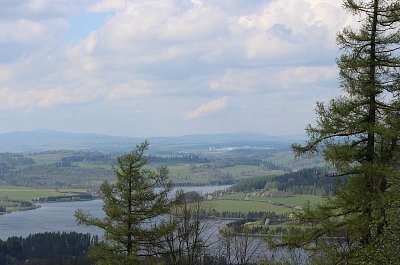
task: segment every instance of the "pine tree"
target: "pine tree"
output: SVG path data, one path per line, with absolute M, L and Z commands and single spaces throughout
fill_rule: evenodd
M 338 60 L 338 64 L 343 95 L 331 100 L 328 104 L 317 103 L 316 111 L 318 118 L 315 126 L 309 125 L 306 130 L 310 138 L 305 146 L 294 145 L 295 152 L 299 155 L 321 153 L 327 162 L 336 168 L 336 177 L 348 176 L 348 181 L 338 188 L 337 195 L 326 203 L 314 208 L 307 207 L 303 213 L 298 215 L 299 221 L 314 226 L 310 233 L 289 236 L 284 243 L 315 249 L 322 264 L 339 264 L 353 264 L 362 263 L 378 255 L 379 246 L 386 238 L 394 219 L 389 219 L 398 204 L 395 192 L 400 177 L 399 164 L 400 108 L 400 27 L 400 2 L 391 0 L 344 0 L 345 9 L 360 19 L 361 25 L 354 29 L 348 27 L 338 34 L 337 40 L 343 54 Z
M 156 171 L 147 167 L 149 161 L 143 156 L 149 145 L 147 141 L 135 147 L 137 148 L 130 153 L 119 157 L 117 167 L 113 168 L 117 179 L 115 183 L 104 182 L 100 188 L 101 196 L 104 203 L 103 209 L 106 215 L 104 219 L 95 218 L 79 209 L 75 215 L 80 224 L 97 226 L 105 231 L 104 240 L 93 249 L 90 254 L 93 258 L 97 259 L 98 264 L 138 264 L 142 257 L 150 257 L 158 254 L 160 241 L 163 235 L 170 232 L 171 227 L 160 221 L 160 217 L 168 213 L 173 202 L 168 197 L 173 185 L 167 181 L 168 171 L 166 167 L 161 167 Z

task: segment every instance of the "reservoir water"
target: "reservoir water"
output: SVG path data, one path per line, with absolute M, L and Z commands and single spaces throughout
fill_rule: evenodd
M 82 209 L 97 217 L 105 216 L 102 210 L 102 200 L 94 200 L 92 201 L 61 202 L 51 203 L 42 203 L 40 209 L 25 211 L 2 215 L 0 217 L 0 239 L 4 240 L 11 236 L 20 236 L 25 237 L 33 233 L 39 233 L 49 231 L 72 231 L 102 235 L 102 231 L 93 227 L 78 225 L 75 219 L 74 214 L 77 209 Z M 175 190 L 181 189 L 185 191 L 196 191 L 203 194 L 213 192 L 217 190 L 223 190 L 228 188 L 230 186 L 202 186 L 198 187 L 177 187 Z
M 29 234 L 56 231 L 73 231 L 95 235 L 103 236 L 103 231 L 91 226 L 78 225 L 75 219 L 74 214 L 77 209 L 82 209 L 88 212 L 95 217 L 104 217 L 102 209 L 103 203 L 101 200 L 93 200 L 91 201 L 61 202 L 51 203 L 42 203 L 40 208 L 33 210 L 17 212 L 9 214 L 0 215 L 0 239 L 5 241 L 8 237 L 15 236 L 27 237 Z M 213 192 L 217 190 L 224 190 L 230 186 L 203 186 L 201 187 L 189 187 L 177 188 L 174 190 L 181 189 L 185 191 L 196 191 L 204 194 Z M 273 253 L 266 249 L 263 239 L 259 239 L 262 245 L 255 254 L 253 258 L 256 259 L 263 256 L 271 257 Z M 219 220 L 209 220 L 213 223 L 210 227 L 212 233 L 217 236 L 218 227 L 227 223 L 229 221 Z M 275 257 L 288 257 L 290 253 L 286 250 L 282 250 L 274 253 Z M 306 255 L 301 251 L 299 264 L 305 264 Z M 215 242 L 219 238 L 215 237 L 209 243 Z

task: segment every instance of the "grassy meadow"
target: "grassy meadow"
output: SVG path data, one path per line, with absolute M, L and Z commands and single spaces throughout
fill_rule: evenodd
M 319 204 L 317 203 L 322 203 L 325 199 L 324 197 L 311 195 L 292 195 L 292 196 L 280 198 L 271 197 L 255 196 L 247 196 L 248 200 L 248 201 L 261 202 L 269 202 L 280 203 L 297 206 L 303 206 L 308 202 L 312 205 Z M 252 193 L 236 193 L 232 194 L 229 194 L 225 195 L 220 199 L 226 200 L 241 201 L 245 199 L 246 195 L 250 194 Z
M 71 195 L 87 191 L 84 189 L 64 189 L 60 190 L 50 189 L 40 189 L 25 187 L 16 186 L 0 185 L 0 197 L 6 197 L 11 200 L 29 201 L 43 197 L 56 196 L 62 196 L 67 194 Z
M 234 193 L 225 195 L 207 202 L 210 208 L 218 212 L 240 212 L 244 213 L 253 212 L 259 212 L 263 211 L 268 212 L 274 212 L 278 214 L 285 213 L 290 213 L 295 212 L 300 210 L 288 207 L 289 206 L 296 206 L 301 207 L 308 203 L 315 205 L 323 202 L 325 199 L 324 197 L 311 195 L 295 195 L 287 197 L 280 198 L 257 196 L 251 196 L 252 193 Z
M 289 213 L 293 212 L 297 210 L 275 205 L 260 201 L 248 201 L 226 200 L 213 200 L 208 202 L 207 201 L 207 206 L 212 209 L 220 213 L 225 212 L 239 212 L 243 213 L 254 212 L 274 212 L 278 214 L 285 213 Z

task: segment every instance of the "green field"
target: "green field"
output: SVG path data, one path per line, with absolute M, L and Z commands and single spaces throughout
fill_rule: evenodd
M 177 164 L 175 165 L 168 165 L 169 173 L 170 176 L 179 177 L 192 177 L 193 173 L 192 172 L 189 164 Z
M 87 190 L 79 189 L 70 189 L 66 190 L 66 189 L 58 191 L 57 191 L 53 189 L 38 189 L 26 187 L 14 186 L 0 185 L 0 197 L 8 197 L 8 199 L 15 200 L 22 200 L 29 201 L 42 197 L 57 196 L 61 196 L 66 194 L 67 193 L 72 194 L 70 193 L 75 193 L 85 191 Z
M 213 200 L 208 202 L 211 209 L 215 209 L 216 211 L 221 213 L 224 212 L 240 212 L 244 213 L 253 212 L 263 211 L 268 212 L 274 212 L 278 214 L 285 213 L 290 213 L 296 211 L 295 209 L 285 208 L 287 207 L 273 205 L 265 202 L 257 201 L 247 201 L 225 200 Z
M 40 165 L 47 164 L 49 164 L 60 161 L 63 156 L 65 156 L 65 154 L 61 153 L 43 153 L 34 155 L 30 156 L 26 156 L 31 158 L 35 161 L 34 162 Z
M 227 167 L 220 169 L 219 170 L 225 173 L 228 173 L 237 178 L 249 177 L 268 176 L 277 175 L 281 175 L 285 173 L 284 171 L 280 170 L 264 170 L 261 166 L 253 165 L 236 165 L 231 167 Z
M 312 205 L 314 205 L 322 202 L 326 199 L 320 196 L 308 195 L 294 195 L 292 196 L 281 198 L 268 197 L 256 196 L 248 196 L 248 200 L 250 201 L 265 202 L 278 202 L 290 205 L 299 206 L 303 206 L 308 202 Z M 233 200 L 237 201 L 238 200 L 240 201 L 245 199 L 247 193 L 235 193 L 233 194 L 224 195 L 221 199 L 228 200 Z
M 257 211 L 265 211 L 274 212 L 278 214 L 283 213 L 289 213 L 297 211 L 296 209 L 290 208 L 285 205 L 298 206 L 302 207 L 308 202 L 313 205 L 323 202 L 325 200 L 323 197 L 310 195 L 296 195 L 284 198 L 277 198 L 258 196 L 247 196 L 247 199 L 245 201 L 246 193 L 235 193 L 222 196 L 220 199 L 216 199 L 209 202 L 212 209 L 214 209 L 218 212 L 222 212 L 226 211 L 231 212 L 240 212 L 245 213 Z M 284 205 L 275 205 L 272 203 L 283 203 Z M 252 193 L 248 193 L 249 195 Z
M 204 185 L 209 183 L 214 180 L 216 181 L 223 176 L 226 176 L 226 174 L 230 174 L 235 180 L 242 179 L 251 177 L 262 176 L 282 175 L 284 172 L 280 170 L 264 170 L 262 167 L 254 165 L 237 165 L 229 167 L 219 168 L 207 167 L 206 164 L 194 164 L 194 168 L 192 164 L 168 164 L 167 166 L 169 170 L 169 175 L 172 181 L 177 184 L 182 183 L 190 183 L 194 185 Z
M 290 196 L 286 198 L 277 198 L 267 197 L 266 200 L 268 201 L 275 202 L 279 202 L 296 206 L 304 206 L 304 205 L 309 202 L 311 206 L 312 205 L 320 204 L 326 200 L 324 197 L 311 195 L 293 195 L 295 196 Z

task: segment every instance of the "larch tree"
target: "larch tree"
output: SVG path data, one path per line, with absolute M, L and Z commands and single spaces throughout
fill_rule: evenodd
M 81 210 L 77 211 L 75 215 L 80 224 L 95 226 L 105 230 L 104 240 L 91 250 L 90 255 L 100 264 L 138 264 L 146 259 L 140 257 L 155 257 L 159 254 L 162 237 L 173 229 L 172 225 L 166 225 L 162 220 L 162 216 L 168 214 L 173 203 L 168 197 L 173 185 L 167 181 L 168 171 L 166 167 L 161 167 L 156 171 L 147 167 L 149 161 L 143 156 L 149 145 L 146 141 L 136 147 L 134 151 L 118 158 L 118 164 L 114 169 L 116 179 L 115 183 L 104 182 L 99 189 L 104 203 L 103 209 L 106 216 L 102 219 L 93 217 Z
M 321 153 L 326 161 L 335 168 L 334 177 L 346 176 L 347 181 L 338 187 L 336 196 L 330 199 L 325 203 L 315 207 L 306 207 L 304 212 L 297 216 L 299 222 L 307 224 L 312 228 L 309 232 L 290 236 L 284 240 L 284 244 L 293 245 L 315 251 L 314 263 L 329 264 L 364 264 L 384 262 L 385 258 L 394 258 L 382 254 L 382 243 L 394 253 L 399 253 L 390 242 L 399 238 L 391 232 L 399 223 L 395 213 L 399 212 L 398 196 L 400 172 L 399 148 L 400 126 L 400 30 L 400 2 L 392 0 L 344 0 L 344 8 L 353 15 L 359 18 L 360 25 L 354 28 L 348 27 L 338 34 L 337 41 L 342 53 L 337 62 L 340 72 L 340 78 L 343 94 L 327 103 L 316 103 L 317 122 L 314 126 L 309 125 L 306 129 L 310 140 L 304 145 L 294 145 L 294 151 L 299 155 Z

